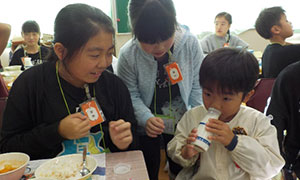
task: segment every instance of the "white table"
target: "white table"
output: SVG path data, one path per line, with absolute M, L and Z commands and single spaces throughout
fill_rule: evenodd
M 105 161 L 105 176 L 107 180 L 149 180 L 149 179 L 144 159 L 143 154 L 141 151 L 137 150 L 133 151 L 127 151 L 123 152 L 109 153 L 105 154 L 105 158 L 101 157 L 101 155 L 95 155 L 96 160 L 99 161 Z M 115 173 L 114 168 L 121 164 L 126 165 L 130 167 L 130 171 L 124 174 L 119 174 Z M 31 169 L 33 173 L 37 167 L 48 160 L 36 160 L 30 162 L 30 169 Z M 104 166 L 104 162 L 103 165 L 99 162 L 98 161 L 98 165 L 101 164 L 100 166 Z M 100 179 L 104 179 L 104 175 L 103 177 L 99 177 Z
M 106 179 L 109 180 L 147 180 L 149 179 L 144 159 L 142 151 L 125 151 L 127 152 L 122 152 L 106 154 Z M 114 171 L 114 167 L 120 163 L 124 163 L 128 165 L 130 165 L 131 169 L 128 173 L 120 175 L 121 174 L 115 174 Z

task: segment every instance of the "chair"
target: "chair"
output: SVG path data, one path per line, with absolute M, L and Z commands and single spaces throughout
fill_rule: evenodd
M 3 114 L 6 104 L 7 97 L 0 97 L 0 131 L 1 133 L 2 125 Z
M 4 110 L 6 105 L 6 101 L 8 96 L 8 90 L 4 81 L 3 77 L 0 74 L 0 131 L 1 133 L 2 125 L 2 118 Z
M 246 104 L 246 105 L 264 113 L 264 110 L 267 103 L 267 99 L 270 97 L 274 82 L 275 82 L 275 78 L 262 78 L 258 80 L 254 88 L 255 92 Z
M 1 74 L 0 76 L 0 98 L 3 97 L 8 97 L 8 90 L 5 82 Z

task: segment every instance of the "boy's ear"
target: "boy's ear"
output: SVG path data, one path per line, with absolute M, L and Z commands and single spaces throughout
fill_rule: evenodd
M 281 27 L 278 25 L 273 25 L 271 29 L 272 34 L 277 35 L 281 32 Z
M 56 42 L 53 48 L 54 48 L 55 55 L 56 54 L 59 59 L 59 60 L 63 60 L 65 57 L 67 53 L 67 50 L 64 46 L 64 45 L 58 42 L 57 44 Z
M 250 98 L 254 95 L 255 91 L 253 88 L 251 91 L 247 93 L 247 94 L 244 98 L 243 103 L 247 103 Z

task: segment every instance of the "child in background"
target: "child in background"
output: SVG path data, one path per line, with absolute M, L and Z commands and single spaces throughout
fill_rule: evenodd
M 22 70 L 24 70 L 24 63 L 23 58 L 26 57 L 30 57 L 33 65 L 41 64 L 45 59 L 49 52 L 48 48 L 40 45 L 40 35 L 41 35 L 39 26 L 37 22 L 35 21 L 30 20 L 25 22 L 22 26 L 22 37 L 24 38 L 25 46 L 20 48 L 15 51 L 12 57 L 12 59 L 9 65 L 22 65 Z
M 196 37 L 185 27 L 180 26 L 177 22 L 175 8 L 172 0 L 130 0 L 128 10 L 134 38 L 129 41 L 121 48 L 119 56 L 117 74 L 127 86 L 130 92 L 137 121 L 139 126 L 138 130 L 141 149 L 143 152 L 149 176 L 151 180 L 157 180 L 159 171 L 160 161 L 161 140 L 162 138 L 165 146 L 173 138 L 175 126 L 187 109 L 193 107 L 200 105 L 202 101 L 201 94 L 201 89 L 199 83 L 199 73 L 200 65 L 203 59 L 203 54 Z M 172 78 L 167 73 L 165 66 L 171 67 L 173 65 L 177 66 L 181 71 L 182 79 L 178 77 L 179 71 L 172 71 L 177 83 L 171 83 Z M 170 169 L 169 173 L 170 177 L 177 174 L 182 168 L 172 161 L 167 155 Z
M 230 14 L 226 12 L 222 12 L 218 14 L 217 14 L 214 21 L 215 25 L 215 34 L 210 34 L 205 37 L 200 41 L 204 54 L 207 54 L 219 48 L 224 47 L 236 47 L 247 48 L 248 46 L 249 45 L 238 37 L 231 34 L 230 35 L 230 30 L 229 30 L 232 23 L 232 18 Z
M 204 179 L 227 180 L 241 179 L 245 180 L 250 179 L 270 179 L 279 173 L 284 164 L 284 161 L 280 154 L 277 140 L 275 127 L 270 124 L 270 120 L 262 113 L 252 108 L 241 105 L 241 103 L 247 101 L 253 93 L 253 88 L 258 76 L 259 71 L 257 61 L 253 55 L 245 50 L 241 49 L 221 48 L 207 55 L 200 68 L 200 84 L 203 89 L 203 98 L 204 106 L 199 106 L 188 111 L 178 123 L 174 138 L 168 143 L 168 152 L 172 159 L 185 168 L 178 175 L 176 179 L 180 180 L 185 179 L 194 180 Z M 209 149 L 205 152 L 199 153 L 192 144 L 196 139 L 198 125 L 211 106 L 221 112 L 219 119 L 210 119 L 206 125 L 205 130 L 214 134 L 208 137 L 211 142 Z
M 286 38 L 293 36 L 293 31 L 291 23 L 287 19 L 285 12 L 281 7 L 270 7 L 272 8 L 267 8 L 262 11 L 256 21 L 255 26 L 257 32 L 264 38 L 270 40 L 270 44 L 265 48 L 262 58 L 262 77 L 267 78 L 276 78 L 281 71 L 287 66 L 291 64 L 300 60 L 300 44 L 292 44 L 285 42 Z

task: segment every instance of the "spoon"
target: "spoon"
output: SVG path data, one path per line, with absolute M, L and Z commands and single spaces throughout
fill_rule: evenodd
M 80 169 L 80 173 L 83 177 L 84 176 L 90 173 L 90 171 L 86 166 L 86 155 L 87 151 L 86 147 L 84 147 L 83 156 L 83 166 L 81 170 Z

